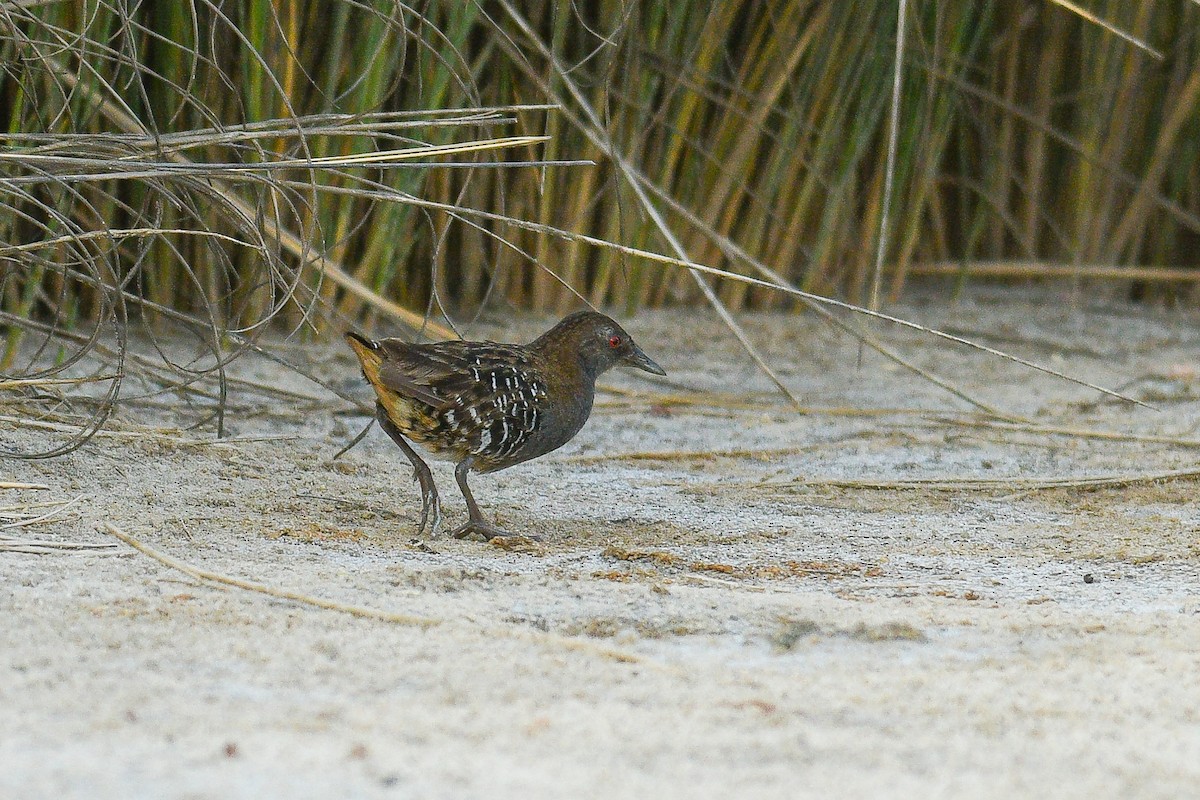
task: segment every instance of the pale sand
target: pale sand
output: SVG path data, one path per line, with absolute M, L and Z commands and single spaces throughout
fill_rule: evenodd
M 473 481 L 478 499 L 505 527 L 542 534 L 544 545 L 515 550 L 414 534 L 418 497 L 402 455 L 378 429 L 335 465 L 329 459 L 366 419 L 334 415 L 348 404 L 265 360 L 238 361 L 234 372 L 318 398 L 305 410 L 238 388 L 229 417 L 233 437 L 296 435 L 296 439 L 212 444 L 211 428 L 177 435 L 204 443 L 188 447 L 172 439 L 105 437 L 53 462 L 3 462 L 0 479 L 48 483 L 49 491 L 0 489 L 0 506 L 84 497 L 57 520 L 1 534 L 50 541 L 113 542 L 99 530 L 106 523 L 197 567 L 349 604 L 440 620 L 427 630 L 200 583 L 122 545 L 116 553 L 0 554 L 0 798 L 324 798 L 1189 797 L 1200 791 L 1200 526 L 1193 480 L 1146 482 L 1111 488 L 1038 490 L 1022 486 L 901 489 L 830 485 L 828 480 L 996 479 L 1141 474 L 1186 468 L 1200 461 L 1196 448 L 969 426 L 965 405 L 867 351 L 858 369 L 856 347 L 809 317 L 747 317 L 746 324 L 788 382 L 812 407 L 894 411 L 864 415 L 789 413 L 711 317 L 661 312 L 627 320 L 630 331 L 670 373 L 670 385 L 639 374 L 609 374 L 607 386 L 680 395 L 682 386 L 745 396 L 763 409 L 721 402 L 686 408 L 608 394 L 580 437 L 550 458 Z M 913 304 L 900 311 L 1022 355 L 1157 402 L 1158 413 L 1111 402 L 1081 408 L 1095 393 L 906 332 L 884 331 L 903 352 L 986 400 L 1037 423 L 1196 438 L 1200 333 L 1194 317 L 1117 305 L 1070 312 L 1058 298 L 979 292 L 975 300 L 941 309 Z M 333 344 L 307 353 L 315 370 L 367 397 L 347 352 Z M 115 427 L 190 425 L 205 410 L 127 407 Z M 434 466 L 452 526 L 465 514 L 448 466 Z M 618 453 L 728 450 L 761 451 L 728 457 L 617 458 Z M 45 441 L 44 433 L 0 423 L 9 442 Z M 546 323 L 529 319 L 495 337 L 524 339 Z

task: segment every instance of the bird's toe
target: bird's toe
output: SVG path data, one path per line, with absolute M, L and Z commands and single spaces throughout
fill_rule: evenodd
M 496 538 L 502 538 L 522 536 L 539 542 L 540 537 L 534 535 L 513 533 L 503 530 L 483 521 L 474 520 L 461 525 L 452 532 L 452 537 L 458 539 L 480 539 L 487 541 Z

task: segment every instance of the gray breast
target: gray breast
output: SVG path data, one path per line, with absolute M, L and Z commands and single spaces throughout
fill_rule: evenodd
M 539 413 L 541 423 L 520 452 L 521 461 L 536 457 L 557 449 L 572 439 L 583 427 L 590 415 L 593 403 L 594 389 L 589 386 L 572 398 L 554 404 L 544 403 Z

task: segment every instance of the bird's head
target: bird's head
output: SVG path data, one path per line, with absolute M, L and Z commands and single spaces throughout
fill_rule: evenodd
M 633 339 L 616 321 L 605 315 L 591 311 L 580 311 L 566 317 L 533 344 L 542 345 L 552 357 L 568 357 L 569 352 L 576 354 L 585 372 L 593 378 L 615 366 L 630 366 L 658 375 L 666 375 L 665 371 L 642 351 Z

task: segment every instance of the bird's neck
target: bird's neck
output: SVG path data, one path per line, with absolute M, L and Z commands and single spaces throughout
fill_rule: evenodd
M 553 427 L 565 442 L 581 428 L 589 416 L 593 405 L 598 370 L 588 364 L 586 359 L 581 356 L 579 345 L 566 337 L 556 338 L 545 337 L 535 343 L 549 395 L 553 398 L 552 411 L 547 411 L 554 419 Z
M 559 375 L 564 380 L 591 394 L 594 390 L 595 383 L 601 371 L 584 357 L 579 343 L 572 336 L 561 335 L 555 336 L 556 331 L 552 330 L 531 344 L 530 348 L 536 351 L 541 357 L 547 369 Z

